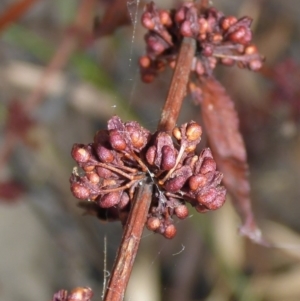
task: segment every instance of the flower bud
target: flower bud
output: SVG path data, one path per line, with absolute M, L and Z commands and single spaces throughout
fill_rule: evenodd
M 76 198 L 81 199 L 85 199 L 89 198 L 90 193 L 89 189 L 82 185 L 83 184 L 78 183 L 74 182 L 76 183 L 71 183 L 71 191 Z
M 98 199 L 98 205 L 102 208 L 107 208 L 112 207 L 119 203 L 120 199 L 120 192 L 112 192 L 105 194 Z
M 175 226 L 172 224 L 168 225 L 165 229 L 165 230 L 163 234 L 166 238 L 171 239 L 175 237 L 177 231 Z
M 156 231 L 160 226 L 161 222 L 159 218 L 155 217 L 151 217 L 147 219 L 146 226 L 148 229 L 148 230 L 152 231 Z
M 164 187 L 168 192 L 172 192 L 173 193 L 179 191 L 184 185 L 187 179 L 185 176 L 178 176 L 176 177 L 175 177 L 166 181 L 165 185 L 164 183 Z
M 68 296 L 67 301 L 90 301 L 93 295 L 93 293 L 91 289 L 87 287 L 78 287 L 74 289 L 68 294 Z
M 178 140 L 181 140 L 182 138 L 181 132 L 179 128 L 177 127 L 175 127 L 172 132 L 173 136 Z
M 149 147 L 146 153 L 146 159 L 148 163 L 148 164 L 153 165 L 154 165 L 154 163 L 156 155 L 156 146 L 152 146 L 150 147 Z
M 118 151 L 122 151 L 125 150 L 126 146 L 127 146 L 126 143 L 125 139 L 123 138 L 118 130 L 110 130 L 109 135 L 109 140 L 112 147 L 113 148 Z
M 202 134 L 202 130 L 201 126 L 196 123 L 192 123 L 187 126 L 186 133 L 188 140 L 193 141 L 194 141 L 200 138 Z
M 74 160 L 79 163 L 86 163 L 90 158 L 90 153 L 83 144 L 74 144 L 72 150 L 71 149 L 71 154 Z
M 210 172 L 215 172 L 216 170 L 216 163 L 213 158 L 206 157 L 205 159 L 204 157 L 204 160 L 200 169 L 200 173 L 202 174 L 206 174 Z
M 188 209 L 186 205 L 180 205 L 174 208 L 176 209 L 174 211 L 176 216 L 180 219 L 184 219 L 189 216 L 187 215 L 189 214 Z
M 98 145 L 94 148 L 96 148 L 96 152 L 101 162 L 106 163 L 110 163 L 114 160 L 114 156 L 112 152 L 112 151 L 101 145 Z
M 164 145 L 161 150 L 162 151 L 162 155 L 161 168 L 163 170 L 169 170 L 173 168 L 175 166 L 176 160 L 175 150 L 173 149 L 168 145 Z
M 200 188 L 204 187 L 207 182 L 207 180 L 205 176 L 201 174 L 196 174 L 198 175 L 191 176 L 189 179 L 189 185 L 190 189 L 194 191 Z

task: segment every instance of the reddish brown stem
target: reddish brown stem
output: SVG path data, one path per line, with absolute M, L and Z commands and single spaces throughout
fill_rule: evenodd
M 195 53 L 196 46 L 196 42 L 194 39 L 185 37 L 183 40 L 178 57 L 167 98 L 162 112 L 161 119 L 160 124 L 159 122 L 158 130 L 167 131 L 172 131 L 175 126 L 181 109 L 182 103 L 186 93 L 187 85 L 191 68 L 192 63 Z
M 132 209 L 128 218 L 124 231 L 120 247 L 116 258 L 111 277 L 109 281 L 105 296 L 103 300 L 106 301 L 119 301 L 123 300 L 125 292 L 129 279 L 137 252 L 143 230 L 145 224 L 151 201 L 152 195 L 152 183 L 143 183 L 139 188 L 134 200 Z

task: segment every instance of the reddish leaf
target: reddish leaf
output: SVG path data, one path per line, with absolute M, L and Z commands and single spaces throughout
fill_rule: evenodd
M 128 4 L 128 0 L 116 0 L 112 1 L 109 1 L 109 6 L 106 11 L 103 18 L 100 23 L 95 25 L 95 35 L 98 37 L 112 34 L 117 28 L 123 25 L 131 24 L 130 23 L 130 18 L 127 6 Z
M 0 182 L 0 200 L 1 202 L 10 203 L 16 202 L 17 200 L 25 191 L 24 187 L 18 183 L 12 180 L 9 180 L 5 182 Z
M 196 101 L 201 103 L 203 119 L 208 137 L 209 143 L 219 170 L 224 174 L 223 182 L 231 196 L 235 207 L 242 220 L 243 224 L 239 231 L 244 235 L 256 242 L 265 244 L 255 221 L 251 206 L 250 192 L 250 188 L 248 176 L 249 172 L 247 162 L 247 157 L 244 142 L 239 130 L 239 123 L 237 114 L 232 101 L 221 84 L 216 80 L 211 78 L 201 82 L 202 96 L 200 99 L 200 94 L 192 93 L 194 97 L 197 97 Z
M 9 25 L 13 22 L 19 19 L 37 0 L 21 0 L 21 1 L 11 4 L 11 5 L 0 17 L 0 31 L 2 31 Z

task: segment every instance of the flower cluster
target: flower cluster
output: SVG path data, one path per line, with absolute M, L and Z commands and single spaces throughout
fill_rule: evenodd
M 239 19 L 233 16 L 226 16 L 220 11 L 213 7 L 205 8 L 198 8 L 199 4 L 192 2 L 185 2 L 176 10 L 168 10 L 157 9 L 153 2 L 146 6 L 142 19 L 142 24 L 148 31 L 145 36 L 146 46 L 146 55 L 141 57 L 139 62 L 143 81 L 148 82 L 152 82 L 156 75 L 160 72 L 164 70 L 167 65 L 174 67 L 176 63 L 176 59 L 181 42 L 184 37 L 193 37 L 197 42 L 197 50 L 192 67 L 192 71 L 199 77 L 206 75 L 211 75 L 213 70 L 218 63 L 228 66 L 232 66 L 237 62 L 239 67 L 244 68 L 246 67 L 254 71 L 260 69 L 262 65 L 263 57 L 259 54 L 255 45 L 251 44 L 252 34 L 250 27 L 252 19 L 248 17 L 243 17 Z
M 71 155 L 84 172 L 80 175 L 75 167 L 70 179 L 72 193 L 77 198 L 89 202 L 81 202 L 80 206 L 86 209 L 88 213 L 96 214 L 100 219 L 111 220 L 119 220 L 125 224 L 136 189 L 144 179 L 149 178 L 154 184 L 154 191 L 146 225 L 151 230 L 162 234 L 169 239 L 175 236 L 176 230 L 173 220 L 174 215 L 181 219 L 187 218 L 188 214 L 187 201 L 200 212 L 217 209 L 224 204 L 226 191 L 224 187 L 220 185 L 222 174 L 216 170 L 216 164 L 209 149 L 205 149 L 197 156 L 195 150 L 201 139 L 202 131 L 201 126 L 192 121 L 174 129 L 172 134 L 163 131 L 159 131 L 152 134 L 136 122 L 132 121 L 123 123 L 118 116 L 114 116 L 108 122 L 107 130 L 101 130 L 96 133 L 93 143 L 85 145 L 81 144 L 74 144 Z

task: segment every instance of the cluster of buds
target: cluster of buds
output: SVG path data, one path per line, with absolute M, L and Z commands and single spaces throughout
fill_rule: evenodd
M 136 188 L 146 179 L 152 181 L 154 185 L 151 204 L 146 224 L 149 230 L 162 234 L 169 239 L 176 235 L 176 229 L 174 225 L 173 216 L 183 219 L 189 216 L 186 202 L 190 203 L 199 213 L 217 209 L 222 206 L 225 200 L 226 189 L 220 185 L 222 178 L 222 174 L 216 170 L 216 164 L 209 149 L 205 149 L 197 156 L 195 150 L 201 139 L 202 131 L 201 126 L 192 121 L 174 129 L 172 134 L 163 131 L 159 131 L 152 134 L 134 121 L 123 123 L 118 116 L 113 116 L 108 122 L 108 128 L 97 132 L 93 143 L 85 145 L 81 144 L 74 144 L 72 151 L 72 156 L 82 170 L 81 175 L 76 168 L 73 172 L 70 179 L 72 193 L 77 198 L 86 201 L 79 204 L 90 213 L 97 215 L 100 219 L 111 220 L 120 220 L 125 225 Z
M 146 55 L 141 57 L 139 62 L 143 82 L 152 82 L 156 75 L 168 66 L 174 68 L 179 48 L 183 37 L 193 37 L 197 42 L 197 46 L 196 55 L 193 62 L 192 71 L 199 77 L 207 75 L 211 75 L 213 70 L 218 63 L 228 66 L 232 66 L 237 62 L 238 66 L 242 68 L 246 67 L 254 71 L 259 70 L 262 65 L 263 58 L 258 52 L 256 46 L 251 43 L 252 37 L 252 33 L 250 27 L 252 19 L 248 17 L 243 17 L 239 19 L 233 16 L 226 16 L 220 11 L 213 7 L 201 8 L 196 2 L 185 2 L 176 10 L 168 10 L 157 9 L 153 2 L 146 6 L 142 19 L 142 24 L 148 31 L 145 36 L 146 46 Z
M 54 294 L 52 301 L 90 301 L 93 295 L 93 293 L 91 289 L 87 287 L 78 287 L 69 292 L 69 294 L 67 290 L 61 290 Z

